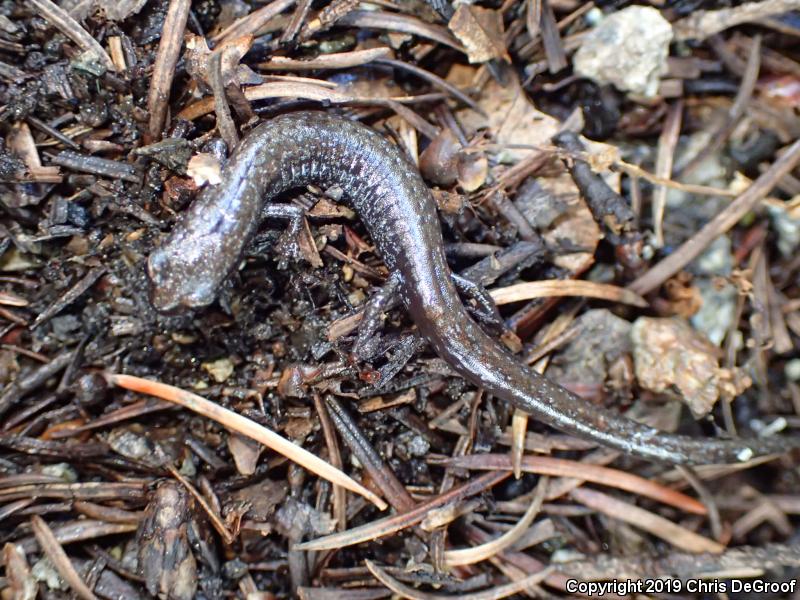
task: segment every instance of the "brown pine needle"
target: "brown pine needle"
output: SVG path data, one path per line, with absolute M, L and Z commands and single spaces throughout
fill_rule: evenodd
M 523 457 L 521 465 L 523 471 L 547 476 L 573 478 L 623 490 L 664 503 L 693 514 L 707 515 L 707 508 L 697 500 L 678 491 L 630 473 L 616 469 L 564 459 L 529 455 Z M 456 468 L 491 470 L 512 468 L 512 462 L 509 456 L 504 454 L 465 455 L 465 456 L 432 461 L 435 464 Z
M 364 563 L 375 578 L 400 597 L 416 600 L 448 600 L 465 597 L 461 595 L 448 595 L 427 593 L 413 588 L 402 583 L 391 576 L 384 570 L 368 559 Z M 480 592 L 468 594 L 470 599 L 477 600 L 498 600 L 520 592 L 541 582 L 552 572 L 553 568 L 549 567 L 526 578 L 500 586 L 487 589 Z
M 539 481 L 529 507 L 517 523 L 510 529 L 495 539 L 475 547 L 446 551 L 444 555 L 446 565 L 450 567 L 476 563 L 495 556 L 516 542 L 528 529 L 540 511 L 548 486 L 548 476 L 543 476 Z
M 724 551 L 724 546 L 715 541 L 694 532 L 652 512 L 600 492 L 586 488 L 579 488 L 569 492 L 572 498 L 591 509 L 644 530 L 685 551 L 699 553 L 707 552 L 716 554 Z
M 482 475 L 428 501 L 420 504 L 415 508 L 407 512 L 383 518 L 376 521 L 341 532 L 325 536 L 295 545 L 294 550 L 312 551 L 337 549 L 380 538 L 416 525 L 425 519 L 431 511 L 462 500 L 490 488 L 508 477 L 509 473 L 495 471 Z
M 271 71 L 331 69 L 340 69 L 363 65 L 380 58 L 389 58 L 393 55 L 390 47 L 378 47 L 367 49 L 323 55 L 310 59 L 301 60 L 278 56 L 271 57 L 267 62 L 258 63 L 257 67 L 262 70 Z
M 623 303 L 639 307 L 647 307 L 647 303 L 641 296 L 623 288 L 617 286 L 581 280 L 546 280 L 544 281 L 525 282 L 491 290 L 490 293 L 496 304 L 500 305 L 537 298 L 572 296 L 589 297 Z
M 172 402 L 217 422 L 225 428 L 250 438 L 279 453 L 299 465 L 334 484 L 345 488 L 368 499 L 381 510 L 385 510 L 387 505 L 382 499 L 342 472 L 310 452 L 257 423 L 200 396 L 173 386 L 150 380 L 129 375 L 108 373 L 104 376 L 111 383 L 129 390 L 151 395 Z

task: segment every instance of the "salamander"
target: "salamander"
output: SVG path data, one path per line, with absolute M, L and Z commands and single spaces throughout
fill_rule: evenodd
M 365 226 L 381 258 L 398 283 L 397 292 L 420 333 L 436 353 L 466 380 L 557 429 L 648 460 L 678 464 L 736 463 L 762 454 L 781 453 L 799 445 L 797 438 L 734 439 L 700 438 L 668 433 L 636 422 L 615 412 L 589 403 L 524 365 L 473 320 L 457 294 L 445 256 L 443 239 L 434 199 L 415 166 L 400 149 L 367 125 L 321 112 L 308 111 L 276 117 L 254 128 L 239 144 L 221 173 L 221 181 L 204 189 L 175 225 L 164 244 L 149 255 L 147 270 L 151 284 L 150 299 L 155 309 L 164 312 L 205 306 L 213 301 L 218 289 L 239 261 L 242 253 L 264 216 L 291 216 L 269 201 L 284 192 L 311 184 L 327 189 L 337 185 Z

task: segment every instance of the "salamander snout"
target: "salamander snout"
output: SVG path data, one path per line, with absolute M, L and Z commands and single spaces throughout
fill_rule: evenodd
M 180 256 L 171 254 L 168 248 L 160 248 L 152 252 L 147 262 L 147 273 L 150 284 L 149 294 L 151 303 L 156 310 L 164 314 L 176 314 L 188 309 L 198 308 L 212 304 L 216 294 L 216 286 L 212 285 L 210 281 L 199 276 L 196 268 L 182 260 Z

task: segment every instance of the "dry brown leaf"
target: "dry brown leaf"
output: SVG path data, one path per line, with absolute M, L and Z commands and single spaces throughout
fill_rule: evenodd
M 250 476 L 255 472 L 259 458 L 264 447 L 256 441 L 246 437 L 232 433 L 228 437 L 228 448 L 234 460 L 238 473 L 243 476 Z
M 493 136 L 493 140 L 500 148 L 497 157 L 500 162 L 516 163 L 536 155 L 548 156 L 551 146 L 550 138 L 559 131 L 561 125 L 559 121 L 537 109 L 515 79 L 503 87 L 492 78 L 485 86 L 480 95 L 479 106 L 488 116 L 483 116 L 468 108 L 459 111 L 458 115 L 469 136 L 474 136 L 479 129 L 486 129 Z M 601 232 L 579 192 L 570 175 L 565 170 L 558 175 L 539 178 L 538 182 L 543 190 L 542 201 L 552 204 L 554 200 L 559 204 L 561 213 L 542 234 L 548 243 L 558 247 L 565 240 L 587 251 L 561 254 L 555 260 L 557 265 L 574 273 L 582 272 L 593 263 L 593 252 L 601 237 Z M 587 159 L 597 156 L 598 165 L 613 163 L 620 153 L 614 146 L 582 139 L 587 149 Z M 452 84 L 458 81 L 463 85 L 468 75 L 463 68 L 453 70 L 447 77 Z M 612 189 L 619 190 L 619 175 L 609 171 L 603 174 Z
M 465 47 L 470 63 L 481 63 L 496 59 L 505 59 L 509 60 L 504 41 L 502 15 L 501 11 L 465 4 L 460 4 L 448 24 L 448 28 Z
M 463 152 L 458 155 L 457 166 L 458 182 L 462 189 L 467 192 L 472 192 L 478 190 L 485 182 L 488 176 L 489 170 L 489 165 L 487 157 L 481 153 L 467 153 Z

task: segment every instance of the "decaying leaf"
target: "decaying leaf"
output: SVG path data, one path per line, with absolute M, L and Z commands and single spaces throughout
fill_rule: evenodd
M 631 332 L 636 376 L 641 386 L 659 394 L 676 388 L 696 419 L 708 414 L 721 394 L 732 397 L 740 394 L 752 384 L 750 378 L 738 368 L 728 369 L 719 367 L 717 354 L 718 350 L 684 320 L 677 318 L 668 319 L 641 317 L 634 324 Z
M 218 185 L 221 181 L 221 166 L 218 159 L 213 155 L 209 153 L 204 153 L 200 152 L 192 156 L 187 165 L 187 173 L 192 179 L 196 186 L 201 187 L 207 183 L 211 185 Z
M 460 4 L 449 22 L 448 27 L 464 46 L 470 63 L 480 63 L 495 59 L 509 59 L 504 43 L 502 14 L 500 11 L 466 4 Z

